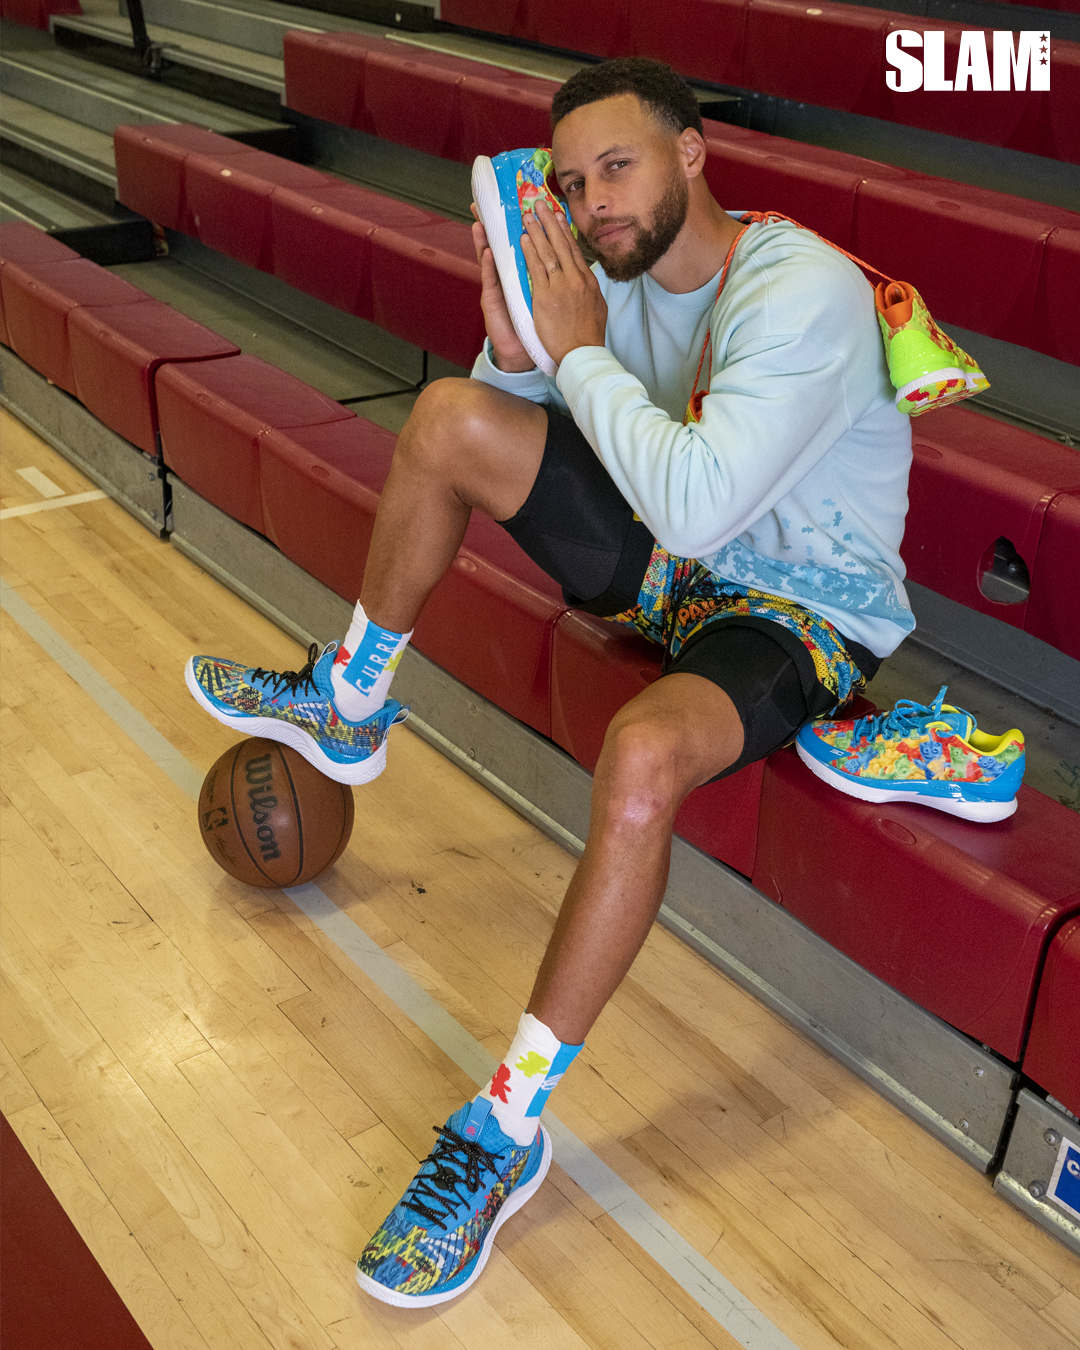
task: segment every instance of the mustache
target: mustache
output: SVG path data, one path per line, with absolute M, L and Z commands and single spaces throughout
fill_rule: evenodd
M 629 226 L 634 227 L 639 226 L 638 218 L 633 216 L 624 217 L 608 217 L 595 224 L 589 232 L 581 231 L 581 237 L 585 239 L 593 251 L 597 251 L 599 247 L 596 242 L 596 235 L 602 230 L 614 227 Z

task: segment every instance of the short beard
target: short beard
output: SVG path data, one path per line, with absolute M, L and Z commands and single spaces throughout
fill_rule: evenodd
M 632 223 L 635 231 L 634 241 L 629 251 L 616 258 L 607 259 L 602 248 L 589 238 L 588 243 L 608 278 L 617 282 L 629 282 L 639 277 L 656 265 L 670 248 L 683 226 L 688 210 L 689 194 L 688 185 L 681 173 L 675 172 L 654 211 L 650 225 L 647 229 L 636 220 Z M 604 220 L 596 228 L 601 228 L 613 222 Z

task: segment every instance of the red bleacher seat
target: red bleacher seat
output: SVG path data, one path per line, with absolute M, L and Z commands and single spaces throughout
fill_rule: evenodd
M 524 554 L 500 526 L 475 512 L 460 555 L 437 587 L 415 628 L 414 647 L 496 704 L 546 736 L 550 731 L 549 690 L 551 635 L 556 618 L 565 608 L 556 585 Z M 394 436 L 359 417 L 349 422 L 270 433 L 261 446 L 261 475 L 266 531 L 284 553 L 350 602 L 359 595 L 378 499 L 390 465 Z
M 408 146 L 441 157 L 456 158 L 455 135 L 458 117 L 458 89 L 473 63 L 401 44 L 388 42 L 369 46 L 364 61 L 362 109 L 363 119 L 362 129 L 393 143 Z M 422 88 L 422 97 L 410 96 L 408 90 Z
M 1047 941 L 1063 919 L 1080 911 L 1080 885 L 1075 862 L 1080 853 L 1080 820 L 1073 812 L 1030 788 L 1021 787 L 1016 815 L 990 826 L 959 820 L 936 810 L 913 804 L 869 805 L 837 791 L 810 774 L 791 747 L 768 759 L 762 796 L 754 884 L 856 962 L 966 1034 L 1015 1062 L 1022 1052 Z
M 195 232 L 201 242 L 249 266 L 270 272 L 273 266 L 270 199 L 278 187 L 302 191 L 321 190 L 336 182 L 316 170 L 264 152 L 250 151 L 245 156 L 231 156 L 222 163 L 216 156 L 190 153 L 184 161 L 184 184 L 187 206 Z
M 628 26 L 629 0 L 594 0 L 593 4 L 583 5 L 574 0 L 522 0 L 525 10 L 525 36 L 527 40 L 571 51 L 606 57 L 625 55 L 633 49 Z
M 198 361 L 239 354 L 239 348 L 163 303 L 148 298 L 142 303 L 75 308 L 68 317 L 68 331 L 75 392 L 85 407 L 109 427 L 150 455 L 156 455 L 157 410 L 154 373 L 165 363 Z
M 1004 604 L 987 599 L 980 589 L 981 574 L 991 565 L 996 540 L 1003 536 L 1014 546 L 1033 576 L 1038 569 L 1037 558 L 1047 507 L 1060 492 L 1080 486 L 1080 456 L 1068 447 L 956 406 L 923 414 L 912 423 L 914 456 L 909 486 L 909 509 L 902 552 L 911 579 L 968 607 L 1023 628 L 1028 604 Z M 1070 570 L 1053 573 L 1054 564 L 1047 562 L 1047 574 L 1057 586 Z M 958 508 L 943 512 L 945 502 L 956 503 Z
M 444 22 L 489 33 L 522 38 L 526 36 L 526 0 L 444 0 L 440 13 Z
M 1043 263 L 1029 340 L 1030 346 L 1060 360 L 1080 366 L 1080 324 L 1076 321 L 1080 310 L 1080 219 L 1075 226 L 1055 228 L 1047 239 L 1043 255 Z
M 1047 506 L 1031 579 L 1031 591 L 1026 608 L 1025 627 L 1028 632 L 1080 661 L 1080 583 L 1077 578 L 1080 565 L 1080 490 L 1059 495 Z
M 190 234 L 194 232 L 185 198 L 183 165 L 188 155 L 194 153 L 211 156 L 215 159 L 250 155 L 251 148 L 236 141 L 198 127 L 181 124 L 151 125 L 117 126 L 114 136 L 118 199 L 126 206 L 162 226 Z
M 166 463 L 189 486 L 237 520 L 265 534 L 259 473 L 260 446 L 273 428 L 307 427 L 355 418 L 352 412 L 307 384 L 253 356 L 242 355 L 163 367 L 155 377 L 162 451 Z
M 459 89 L 459 119 L 457 131 L 457 159 L 470 164 L 477 155 L 494 155 L 512 146 L 548 146 L 551 139 L 550 107 L 558 83 L 478 65 L 473 72 L 466 76 Z
M 884 36 L 890 16 L 886 11 L 825 1 L 810 9 L 800 0 L 750 0 L 747 11 L 746 44 L 742 86 L 767 94 L 871 116 L 881 116 L 885 90 L 884 67 Z
M 969 185 L 919 177 L 892 181 L 874 177 L 861 183 L 856 198 L 852 252 L 897 278 L 916 285 L 936 319 L 1022 345 L 1028 344 L 1046 238 L 1055 227 L 1077 227 L 1076 213 Z
M 775 210 L 802 223 L 843 248 L 850 249 L 856 196 L 860 183 L 869 178 L 898 182 L 919 176 L 844 152 L 793 142 L 767 134 L 708 120 L 704 121 L 708 155 L 704 174 L 716 198 L 731 209 Z
M 363 94 L 366 54 L 372 40 L 355 33 L 316 33 L 292 28 L 284 33 L 283 48 L 287 106 L 310 116 L 351 128 L 364 129 Z
M 119 277 L 89 261 L 78 259 L 21 264 L 7 261 L 0 273 L 5 320 L 11 345 L 19 356 L 41 374 L 71 395 L 76 393 L 68 339 L 68 313 L 77 306 L 119 305 L 146 302 L 150 297 Z
M 443 222 L 441 217 L 355 185 L 334 181 L 332 186 L 301 191 L 279 188 L 270 199 L 274 274 L 285 282 L 329 304 L 370 321 L 372 317 L 371 268 L 371 236 L 377 228 L 414 228 Z
M 374 322 L 402 338 L 459 365 L 469 368 L 483 344 L 486 332 L 480 302 L 480 273 L 470 228 L 463 223 L 448 222 L 407 229 L 379 229 L 371 238 L 372 315 Z
M 43 230 L 24 222 L 7 222 L 0 225 L 0 271 L 7 262 L 27 264 L 65 261 L 78 259 L 79 255 Z M 6 346 L 12 346 L 8 333 L 0 285 L 0 343 Z
M 673 21 L 670 7 L 656 4 L 654 0 L 630 0 L 629 23 L 634 54 L 662 60 L 687 77 L 737 87 L 742 85 L 744 58 L 747 0 L 683 0 L 678 23 Z
M 1075 1115 L 1080 1116 L 1080 947 L 1080 918 L 1074 918 L 1061 927 L 1050 944 L 1039 987 L 1029 1040 L 1025 1052 L 1022 1067 L 1025 1074 Z

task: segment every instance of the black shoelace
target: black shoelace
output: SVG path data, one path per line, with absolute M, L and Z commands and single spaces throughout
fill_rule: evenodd
M 291 694 L 304 693 L 317 693 L 318 689 L 313 679 L 314 667 L 319 657 L 318 646 L 313 642 L 309 647 L 306 663 L 300 671 L 291 671 L 279 672 L 257 668 L 252 673 L 252 683 L 259 682 L 271 687 L 274 697 L 286 690 Z
M 440 1137 L 439 1142 L 425 1161 L 407 1196 L 402 1202 L 402 1207 L 420 1215 L 429 1222 L 440 1225 L 453 1215 L 457 1208 L 467 1203 L 467 1197 L 459 1193 L 458 1187 L 464 1185 L 471 1196 L 479 1188 L 483 1171 L 496 1172 L 495 1161 L 503 1155 L 490 1153 L 477 1144 L 463 1138 L 445 1126 L 434 1126 L 434 1130 Z M 426 1171 L 428 1164 L 432 1165 L 433 1171 Z

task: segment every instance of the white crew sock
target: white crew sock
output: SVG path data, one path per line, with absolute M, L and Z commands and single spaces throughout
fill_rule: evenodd
M 342 717 L 352 722 L 363 721 L 375 714 L 385 703 L 395 669 L 411 636 L 411 631 L 403 634 L 384 629 L 370 621 L 358 600 L 349 630 L 335 658 L 331 672 L 334 706 Z
M 490 1083 L 474 1100 L 484 1099 L 492 1101 L 492 1112 L 504 1133 L 521 1146 L 529 1145 L 536 1136 L 538 1119 L 551 1093 L 583 1046 L 562 1044 L 551 1030 L 534 1016 L 526 1012 L 521 1015 L 516 1035 L 504 1060 L 498 1067 Z

